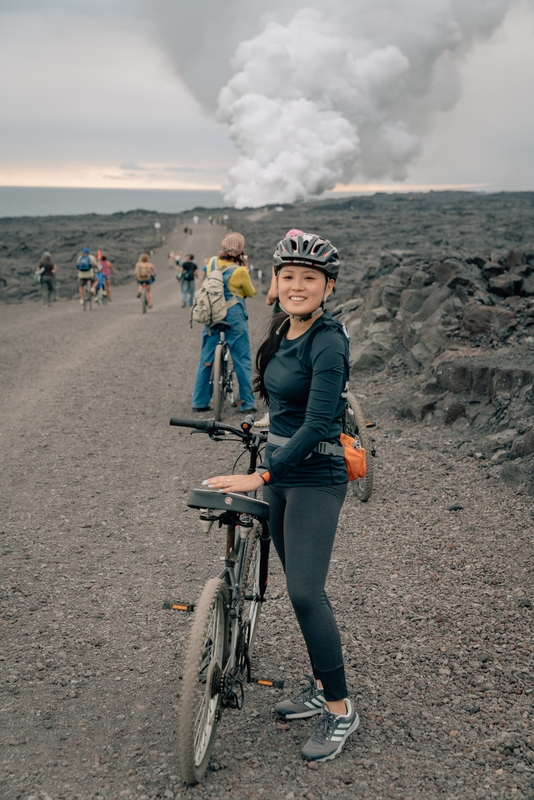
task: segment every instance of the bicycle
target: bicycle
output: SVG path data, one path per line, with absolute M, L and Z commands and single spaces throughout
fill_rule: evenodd
M 88 307 L 92 311 L 92 302 L 93 296 L 91 291 L 92 285 L 92 279 L 86 277 L 83 281 L 83 308 L 84 312 Z
M 99 306 L 107 304 L 108 298 L 107 292 L 104 279 L 98 276 L 98 281 L 95 296 L 95 301 Z
M 233 386 L 233 366 L 231 361 L 230 350 L 225 337 L 226 332 L 231 328 L 230 324 L 224 320 L 211 325 L 211 330 L 219 332 L 219 342 L 215 349 L 213 365 L 210 381 L 213 387 L 213 407 L 215 420 L 221 421 L 224 403 L 228 396 L 232 404 L 234 401 Z
M 140 296 L 142 309 L 142 313 L 145 314 L 147 313 L 148 307 L 147 284 L 142 284 L 140 288 Z
M 355 439 L 354 446 L 358 448 L 364 448 L 366 452 L 366 473 L 365 477 L 351 482 L 353 494 L 362 502 L 367 502 L 370 498 L 372 493 L 374 477 L 374 469 L 373 458 L 377 454 L 368 433 L 368 427 L 373 427 L 373 423 L 366 422 L 358 400 L 353 393 L 348 392 L 346 405 L 343 417 L 343 432 Z
M 195 489 L 190 492 L 187 506 L 201 510 L 200 518 L 207 533 L 217 519 L 219 527 L 226 526 L 225 566 L 219 577 L 208 580 L 196 605 L 185 603 L 163 604 L 167 608 L 195 613 L 185 657 L 178 709 L 178 757 L 182 778 L 189 784 L 198 784 L 207 769 L 222 711 L 226 708 L 241 709 L 244 701 L 243 683 L 252 681 L 251 658 L 266 590 L 270 541 L 268 522 L 269 504 L 246 494 L 220 492 L 204 489 Z M 213 420 L 199 421 L 171 418 L 170 425 L 192 428 L 192 432 L 206 433 L 214 441 L 240 441 L 250 454 L 248 475 L 255 471 L 260 452 L 267 439 L 266 432 L 252 432 L 253 418 L 247 416 L 239 429 Z M 258 679 L 256 683 L 283 688 L 283 682 Z

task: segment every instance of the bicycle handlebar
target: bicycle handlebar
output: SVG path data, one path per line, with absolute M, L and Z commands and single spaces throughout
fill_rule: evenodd
M 192 428 L 210 434 L 215 434 L 219 432 L 228 432 L 238 436 L 245 441 L 250 438 L 250 431 L 246 431 L 218 422 L 214 419 L 202 420 L 192 420 L 176 418 L 170 418 L 170 425 L 174 426 Z

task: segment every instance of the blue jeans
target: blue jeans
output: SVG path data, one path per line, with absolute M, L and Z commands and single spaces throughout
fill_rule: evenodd
M 225 320 L 232 326 L 226 333 L 226 340 L 229 346 L 235 373 L 239 387 L 239 396 L 243 403 L 243 410 L 254 408 L 254 396 L 252 390 L 252 363 L 248 324 L 243 305 L 239 303 L 228 310 Z M 201 350 L 193 394 L 192 408 L 208 407 L 212 396 L 213 388 L 210 382 L 215 349 L 219 341 L 219 332 L 214 332 L 210 335 L 208 327 L 204 326 Z
M 181 285 L 182 303 L 188 303 L 189 307 L 192 307 L 193 303 L 193 299 L 195 290 L 195 281 L 186 281 L 185 279 L 181 279 Z

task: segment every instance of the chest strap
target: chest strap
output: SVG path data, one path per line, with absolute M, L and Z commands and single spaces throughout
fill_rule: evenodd
M 334 455 L 344 457 L 344 449 L 342 445 L 337 445 L 322 441 L 318 443 L 318 444 L 312 451 L 320 454 L 329 455 Z M 283 437 L 269 432 L 267 439 L 268 443 L 278 446 L 282 446 L 291 441 L 291 437 Z

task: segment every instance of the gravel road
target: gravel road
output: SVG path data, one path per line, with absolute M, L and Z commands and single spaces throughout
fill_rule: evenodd
M 170 414 L 187 417 L 200 341 L 200 325 L 191 330 L 164 252 L 158 252 L 153 311 L 143 317 L 132 287 L 117 287 L 111 307 L 84 312 L 76 301 L 12 306 L 2 309 L 1 453 L 2 519 L 0 530 L 2 555 L 1 729 L 3 742 L 0 796 L 5 800 L 147 800 L 176 797 L 288 800 L 333 798 L 534 798 L 533 675 L 533 498 L 512 492 L 475 459 L 460 456 L 450 433 L 394 419 L 390 406 L 407 389 L 403 378 L 376 376 L 352 386 L 376 424 L 376 489 L 368 505 L 348 498 L 342 511 L 328 589 L 340 623 L 350 686 L 363 722 L 336 761 L 310 768 L 299 756 L 312 724 L 309 720 L 282 725 L 271 712 L 279 691 L 248 687 L 244 710 L 223 715 L 211 769 L 201 786 L 185 789 L 179 777 L 175 752 L 176 701 L 189 617 L 162 609 L 163 600 L 196 600 L 205 579 L 218 573 L 224 544 L 216 530 L 206 537 L 200 532 L 196 512 L 186 507 L 188 487 L 230 465 L 237 445 L 219 445 L 167 426 Z M 255 674 L 283 680 L 291 690 L 307 670 L 304 649 L 284 588 L 281 570 L 275 558 L 258 639 Z M 222 229 L 200 226 L 186 244 L 177 233 L 164 248 L 195 252 L 198 262 L 216 251 Z M 254 343 L 261 337 L 269 312 L 261 297 L 248 302 Z

